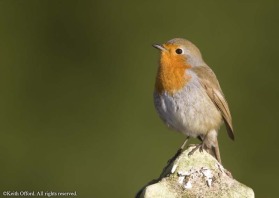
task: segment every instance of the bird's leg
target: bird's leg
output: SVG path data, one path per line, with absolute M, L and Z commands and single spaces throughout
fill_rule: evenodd
M 204 136 L 202 140 L 203 140 L 201 146 L 202 151 L 204 149 L 210 154 L 217 159 L 217 160 L 221 165 L 221 158 L 219 148 L 217 136 L 217 131 L 213 129 L 214 130 L 211 130 Z
M 175 155 L 169 160 L 168 161 L 169 164 L 173 162 L 182 152 L 185 147 L 186 144 L 189 138 L 189 136 L 187 136 L 184 142 L 181 146 L 177 151 Z
M 182 151 L 185 147 L 187 142 L 188 142 L 189 138 L 189 136 L 187 136 L 184 142 L 180 148 L 181 149 L 178 149 Z
M 203 151 L 205 144 L 204 146 L 203 138 L 200 136 L 196 137 L 201 141 L 201 143 L 197 145 L 194 146 L 196 147 L 192 149 L 188 154 L 188 156 L 189 156 L 193 155 L 196 150 L 199 149 L 201 153 Z

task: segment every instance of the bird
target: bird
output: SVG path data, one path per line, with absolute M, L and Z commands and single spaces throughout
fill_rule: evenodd
M 216 76 L 212 69 L 206 64 L 198 47 L 188 40 L 181 38 L 174 38 L 163 44 L 154 44 L 153 47 L 157 48 L 160 52 L 160 58 L 155 83 L 155 87 L 153 96 L 155 108 L 159 116 L 168 127 L 173 130 L 186 135 L 186 139 L 179 151 L 183 150 L 189 138 L 197 138 L 202 141 L 188 154 L 191 155 L 198 149 L 201 151 L 205 150 L 215 157 L 221 165 L 221 159 L 217 137 L 220 126 L 224 123 L 229 137 L 234 141 L 234 135 L 231 115 L 228 104 L 221 89 L 220 85 Z

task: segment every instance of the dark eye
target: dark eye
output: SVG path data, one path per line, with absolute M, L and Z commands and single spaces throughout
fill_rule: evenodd
M 183 52 L 183 50 L 179 48 L 178 49 L 177 48 L 175 52 L 178 54 L 182 54 Z

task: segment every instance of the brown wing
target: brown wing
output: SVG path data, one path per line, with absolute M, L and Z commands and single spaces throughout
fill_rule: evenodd
M 224 121 L 226 126 L 227 132 L 229 136 L 232 140 L 234 140 L 234 136 L 232 124 L 232 120 L 229 108 L 227 103 L 225 99 L 218 81 L 214 73 L 209 67 L 205 65 L 206 66 L 201 66 L 192 68 L 191 70 L 192 70 L 198 75 L 200 82 L 204 87 L 207 93 L 210 98 L 221 112 Z

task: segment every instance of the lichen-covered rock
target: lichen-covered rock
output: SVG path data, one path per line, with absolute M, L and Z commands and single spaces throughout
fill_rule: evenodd
M 201 152 L 197 151 L 192 155 L 188 157 L 188 153 L 195 147 L 189 147 L 176 158 L 172 163 L 165 167 L 161 175 L 158 179 L 152 181 L 137 194 L 137 197 L 144 198 L 209 198 L 254 198 L 254 193 L 252 189 L 232 178 L 230 174 L 216 159 L 206 152 Z

